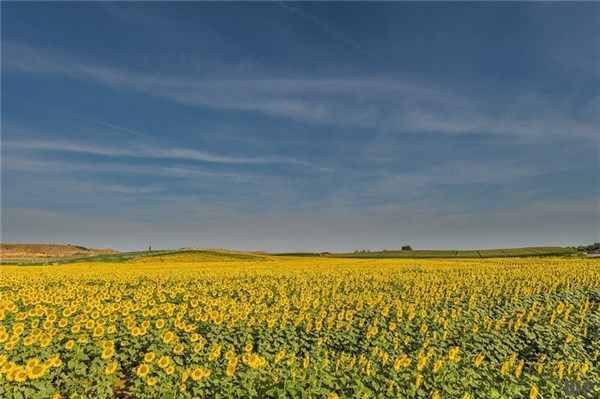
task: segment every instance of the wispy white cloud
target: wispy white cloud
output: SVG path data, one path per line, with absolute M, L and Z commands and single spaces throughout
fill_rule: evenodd
M 156 176 L 176 178 L 210 178 L 221 179 L 225 178 L 240 181 L 258 181 L 266 177 L 246 172 L 230 172 L 214 171 L 192 166 L 165 166 L 143 165 L 119 162 L 103 163 L 81 161 L 59 160 L 36 159 L 29 157 L 27 158 L 10 155 L 3 157 L 2 166 L 5 171 L 12 171 L 29 172 L 60 176 L 69 173 L 82 173 L 87 174 L 110 173 L 122 175 L 137 175 Z
M 94 82 L 119 90 L 132 90 L 168 99 L 182 104 L 239 111 L 245 111 L 306 122 L 344 126 L 382 129 L 392 131 L 429 132 L 447 134 L 490 134 L 537 138 L 557 137 L 581 137 L 597 140 L 598 118 L 576 118 L 560 105 L 538 94 L 524 93 L 509 99 L 500 112 L 489 106 L 489 101 L 472 94 L 459 93 L 455 90 L 439 88 L 432 82 L 419 82 L 383 77 L 319 78 L 283 78 L 279 79 L 245 78 L 204 78 L 149 75 L 112 67 L 77 62 L 66 56 L 8 42 L 4 49 L 3 65 L 8 70 L 32 73 L 57 74 Z M 597 101 L 591 101 L 594 111 L 600 112 Z
M 20 141 L 4 141 L 3 146 L 7 149 L 41 150 L 56 151 L 73 152 L 90 154 L 108 156 L 129 156 L 132 152 L 124 149 L 94 145 L 84 144 L 69 142 L 38 140 L 22 140 Z
M 91 123 L 101 127 L 110 129 L 119 133 L 138 138 L 147 138 L 148 136 L 143 132 L 126 127 L 107 122 L 89 118 L 87 117 L 75 116 L 83 121 Z
M 94 184 L 93 186 L 95 190 L 99 190 L 122 194 L 154 194 L 165 190 L 165 188 L 160 186 L 155 185 L 147 186 L 140 186 L 122 185 L 112 184 L 108 185 Z
M 196 161 L 225 164 L 272 164 L 276 163 L 293 164 L 311 166 L 311 164 L 296 159 L 281 157 L 238 157 L 222 155 L 212 153 L 193 149 L 175 148 L 165 148 L 145 146 L 131 147 L 117 147 L 62 141 L 34 140 L 6 141 L 2 144 L 8 149 L 14 149 L 56 151 L 91 154 L 112 157 L 123 157 L 146 158 L 168 159 L 184 161 Z
M 63 191 L 68 191 L 71 196 L 75 196 L 82 193 L 103 194 L 109 194 L 140 196 L 154 195 L 167 192 L 167 187 L 159 184 L 142 184 L 134 182 L 128 185 L 122 184 L 108 184 L 97 181 L 93 182 L 89 180 L 74 179 L 66 176 L 57 176 L 47 183 L 50 187 L 59 188 Z M 58 163 L 46 163 L 46 166 L 53 165 Z M 52 188 L 44 187 L 39 188 L 52 190 Z M 38 180 L 37 185 L 40 184 Z

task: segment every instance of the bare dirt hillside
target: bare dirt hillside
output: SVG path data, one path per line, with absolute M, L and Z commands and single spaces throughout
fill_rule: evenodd
M 40 259 L 51 258 L 62 258 L 99 255 L 104 254 L 114 254 L 119 252 L 111 249 L 96 249 L 80 246 L 68 244 L 28 244 L 16 243 L 12 244 L 6 243 L 0 243 L 0 260 Z

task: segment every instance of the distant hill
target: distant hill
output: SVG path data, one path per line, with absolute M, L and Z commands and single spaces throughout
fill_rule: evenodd
M 155 263 L 159 262 L 174 263 L 221 262 L 231 262 L 248 261 L 252 262 L 272 260 L 271 255 L 220 249 L 206 249 L 184 248 L 173 250 L 138 251 L 128 252 L 119 252 L 108 249 L 93 249 L 71 245 L 33 244 L 1 244 L 3 253 L 0 259 L 0 264 L 27 265 L 57 265 L 84 261 L 85 262 L 124 263 L 130 262 L 137 263 Z M 13 247 L 10 252 L 5 250 L 6 247 L 18 245 L 22 252 L 16 252 Z M 29 253 L 22 251 L 24 246 Z
M 111 249 L 99 249 L 89 248 L 81 246 L 69 244 L 15 243 L 0 243 L 0 260 L 4 261 L 11 260 L 34 260 L 55 259 L 92 256 L 114 254 L 119 252 Z
M 135 263 L 149 263 L 164 262 L 173 264 L 178 263 L 213 262 L 264 261 L 270 259 L 270 256 L 251 252 L 247 252 L 219 249 L 189 249 L 188 248 L 175 251 L 162 251 L 155 253 L 141 252 L 127 259 Z

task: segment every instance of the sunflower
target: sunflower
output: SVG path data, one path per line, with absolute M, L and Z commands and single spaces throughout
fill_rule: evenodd
M 184 383 L 188 380 L 190 376 L 190 372 L 187 370 L 186 370 L 182 373 L 181 378 L 181 382 Z
M 449 351 L 448 356 L 449 361 L 452 362 L 458 362 L 459 360 L 459 356 L 460 348 L 456 347 L 452 347 Z
M 531 386 L 530 391 L 529 398 L 532 399 L 537 399 L 539 395 L 539 391 L 537 386 L 535 384 Z
M 243 360 L 245 364 L 254 369 L 262 368 L 266 363 L 266 360 L 262 357 L 256 354 L 250 354 L 246 353 L 248 354 L 243 355 Z
M 27 370 L 27 376 L 31 379 L 35 379 L 39 378 L 45 373 L 46 369 L 41 365 L 36 365 Z
M 517 379 L 519 379 L 522 373 L 522 372 L 524 365 L 524 360 L 520 360 L 516 367 L 514 371 L 514 374 Z
M 280 351 L 275 355 L 274 362 L 275 364 L 279 363 L 285 356 L 285 351 Z
M 114 349 L 111 347 L 108 347 L 104 348 L 101 354 L 101 358 L 105 360 L 108 359 L 110 359 L 114 354 Z
M 161 369 L 164 369 L 168 367 L 170 363 L 170 358 L 166 356 L 163 356 L 159 359 L 158 364 Z
M 418 390 L 423 381 L 423 376 L 421 374 L 417 374 L 416 376 L 415 383 L 415 388 Z
M 229 360 L 229 361 L 225 372 L 228 377 L 232 377 L 235 373 L 238 361 L 235 357 Z
M 190 377 L 191 377 L 193 381 L 200 381 L 210 376 L 211 372 L 211 371 L 203 367 L 201 367 L 194 369 L 191 373 Z
M 49 346 L 52 341 L 52 337 L 47 335 L 44 335 L 40 338 L 39 343 L 41 347 L 45 347 Z
M 149 363 L 153 362 L 156 356 L 154 352 L 147 352 L 144 356 L 144 362 Z
M 397 371 L 401 369 L 409 366 L 411 362 L 411 359 L 405 354 L 404 354 L 399 357 L 398 357 L 394 363 L 394 369 Z
M 427 357 L 422 355 L 423 354 L 419 354 L 418 357 L 417 366 L 417 370 L 421 370 L 426 366 L 427 362 Z
M 95 327 L 93 331 L 93 336 L 96 337 L 100 337 L 104 335 L 104 327 L 100 325 L 99 325 Z
M 24 326 L 23 323 L 16 323 L 13 328 L 13 334 L 16 336 L 18 336 L 22 334 L 24 330 Z
M 433 373 L 437 373 L 440 369 L 442 369 L 444 365 L 444 361 L 442 359 L 438 359 L 434 364 L 433 369 L 432 368 Z
M 167 344 L 173 342 L 175 339 L 175 334 L 170 331 L 166 331 L 162 336 L 162 338 L 163 342 Z
M 35 358 L 32 358 L 28 360 L 25 365 L 26 369 L 27 370 L 28 370 L 39 365 L 40 363 L 39 359 Z
M 198 353 L 202 351 L 204 347 L 204 344 L 202 343 L 196 343 L 192 348 L 192 349 L 194 353 Z
M 150 370 L 150 367 L 146 364 L 142 364 L 137 368 L 136 373 L 138 376 L 143 378 L 147 376 Z
M 13 375 L 14 375 L 14 381 L 18 382 L 22 382 L 26 381 L 27 377 L 27 373 L 21 369 L 19 369 L 15 371 Z
M 478 367 L 481 365 L 485 358 L 485 356 L 483 353 L 479 353 L 474 359 L 474 364 L 477 368 Z
M 59 367 L 61 364 L 62 366 L 62 361 L 59 355 L 54 355 L 48 359 L 48 363 L 50 367 Z
M 173 353 L 179 355 L 183 354 L 185 348 L 184 347 L 182 344 L 178 344 L 173 347 Z
M 108 375 L 112 374 L 116 371 L 118 367 L 118 363 L 116 362 L 112 362 L 106 366 L 104 372 L 105 370 L 105 374 Z
M 5 361 L 3 365 L 0 368 L 0 373 L 6 374 L 10 374 L 14 368 L 15 367 L 14 363 L 13 363 L 9 361 Z

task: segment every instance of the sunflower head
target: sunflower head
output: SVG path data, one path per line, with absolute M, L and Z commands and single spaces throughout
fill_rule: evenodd
M 103 359 L 107 359 L 111 358 L 114 354 L 114 349 L 111 347 L 105 347 L 102 352 L 101 357 Z
M 113 362 L 109 364 L 108 364 L 105 369 L 105 374 L 108 375 L 113 374 L 116 370 L 118 368 L 118 364 L 117 362 Z
M 39 378 L 44 374 L 46 370 L 45 369 L 42 365 L 35 365 L 27 371 L 27 376 L 31 379 L 35 379 Z
M 164 369 L 168 367 L 170 363 L 170 358 L 166 356 L 162 356 L 159 360 L 158 364 L 160 368 Z
M 149 352 L 144 355 L 144 362 L 149 363 L 153 362 L 156 356 L 154 352 Z
M 136 373 L 138 376 L 143 378 L 143 377 L 147 376 L 150 370 L 150 368 L 147 364 L 143 364 L 137 367 Z

